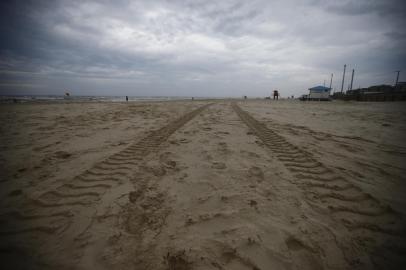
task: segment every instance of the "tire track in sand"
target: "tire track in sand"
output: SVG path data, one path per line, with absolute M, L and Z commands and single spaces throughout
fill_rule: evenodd
M 157 150 L 159 146 L 169 138 L 169 136 L 212 104 L 207 104 L 196 109 L 184 115 L 165 126 L 152 132 L 144 138 L 121 151 L 96 164 L 91 168 L 76 176 L 72 180 L 57 187 L 56 189 L 45 192 L 35 198 L 29 199 L 28 204 L 0 215 L 0 221 L 3 225 L 0 234 L 4 236 L 31 233 L 44 233 L 50 235 L 63 232 L 74 224 L 80 222 L 74 218 L 80 218 L 84 216 L 87 211 L 94 210 L 93 207 L 109 189 L 116 188 L 128 180 L 138 164 L 147 155 Z
M 378 246 L 383 245 L 386 249 L 390 250 L 400 256 L 405 249 L 400 239 L 406 240 L 405 224 L 402 216 L 390 207 L 382 204 L 379 200 L 364 192 L 358 187 L 354 185 L 342 176 L 338 174 L 313 157 L 312 154 L 290 143 L 283 137 L 267 127 L 262 123 L 240 108 L 236 103 L 231 105 L 240 118 L 252 131 L 255 135 L 261 139 L 265 146 L 273 152 L 281 163 L 293 174 L 303 188 L 305 196 L 310 205 L 318 209 L 322 208 L 323 212 L 329 214 L 347 228 L 349 233 L 361 235 L 366 235 L 377 234 L 373 239 L 379 239 Z

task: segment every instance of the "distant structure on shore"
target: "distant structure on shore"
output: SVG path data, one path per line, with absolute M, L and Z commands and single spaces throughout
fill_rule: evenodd
M 397 82 L 395 86 L 387 85 L 379 85 L 373 86 L 366 88 L 362 88 L 351 90 L 349 90 L 345 93 L 336 92 L 332 97 L 334 99 L 348 100 L 365 101 L 406 101 L 406 82 Z
M 347 64 L 344 64 L 341 85 L 341 91 L 333 93 L 333 95 L 330 95 L 332 84 L 333 78 L 333 74 L 331 74 L 330 83 L 330 88 L 325 87 L 325 79 L 323 86 L 317 86 L 309 89 L 310 93 L 307 95 L 303 95 L 298 99 L 303 100 L 325 100 L 338 99 L 345 100 L 368 101 L 406 101 L 406 82 L 399 82 L 400 70 L 395 71 L 396 75 L 395 85 L 377 85 L 366 88 L 353 89 L 355 69 L 352 69 L 351 77 L 351 81 L 348 85 L 348 90 L 344 92 L 344 87 Z
M 316 87 L 309 88 L 309 94 L 307 95 L 302 95 L 299 99 L 304 101 L 308 100 L 309 101 L 327 101 L 331 100 L 330 96 L 331 88 L 323 86 L 314 86 Z
M 278 90 L 274 90 L 273 93 L 273 99 L 276 100 L 274 99 L 278 100 L 279 98 L 279 94 Z
M 67 91 L 66 90 L 64 97 L 64 99 L 70 99 L 70 93 Z

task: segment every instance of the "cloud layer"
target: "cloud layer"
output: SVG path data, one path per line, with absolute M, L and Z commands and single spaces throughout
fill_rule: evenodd
M 350 70 L 356 68 L 354 87 L 384 83 L 393 84 L 396 70 L 406 70 L 406 56 L 405 5 L 396 0 L 380 1 L 363 0 L 353 1 L 270 1 L 264 0 L 242 1 L 233 0 L 215 1 L 186 0 L 164 1 L 120 1 L 11 1 L 1 3 L 0 90 L 0 94 L 61 94 L 67 89 L 78 95 L 229 96 L 266 96 L 274 89 L 279 89 L 284 96 L 305 93 L 307 88 L 324 83 L 329 84 L 330 74 L 334 73 L 333 87 L 339 91 L 341 87 L 342 66 L 345 62 Z

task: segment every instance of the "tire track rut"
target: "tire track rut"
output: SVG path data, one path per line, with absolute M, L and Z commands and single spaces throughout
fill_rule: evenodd
M 19 209 L 0 214 L 0 220 L 7 220 L 8 222 L 3 224 L 0 234 L 4 236 L 32 233 L 43 233 L 51 235 L 57 233 L 61 233 L 74 223 L 75 216 L 80 216 L 98 202 L 105 193 L 110 189 L 118 187 L 129 179 L 136 169 L 137 164 L 147 155 L 157 150 L 161 144 L 167 140 L 170 136 L 189 121 L 206 109 L 210 104 L 206 104 L 184 115 L 165 126 L 157 130 L 151 132 L 144 138 L 121 151 L 96 164 L 91 168 L 76 176 L 72 180 L 57 187 L 56 189 L 47 191 L 34 198 L 28 200 L 27 204 Z
M 255 135 L 261 139 L 264 145 L 275 154 L 278 159 L 294 176 L 298 181 L 300 186 L 303 188 L 305 197 L 311 206 L 317 209 L 322 208 L 322 212 L 327 213 L 347 228 L 348 232 L 361 234 L 380 234 L 373 239 L 378 239 L 384 243 L 389 243 L 392 236 L 403 239 L 404 244 L 406 239 L 405 223 L 403 217 L 389 206 L 383 205 L 379 200 L 364 192 L 358 187 L 354 185 L 345 178 L 324 165 L 313 157 L 312 154 L 290 143 L 283 137 L 259 121 L 254 118 L 248 113 L 240 108 L 237 104 L 232 103 L 233 108 L 240 118 L 251 130 Z M 390 249 L 400 255 L 405 249 L 405 247 L 394 246 Z M 347 213 L 351 216 L 351 220 L 347 219 L 341 215 Z

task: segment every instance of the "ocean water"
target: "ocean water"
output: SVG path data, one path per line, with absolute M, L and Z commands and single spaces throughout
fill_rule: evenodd
M 44 102 L 48 101 L 57 102 L 65 102 L 74 101 L 81 102 L 79 101 L 88 102 L 126 102 L 126 96 L 73 96 L 51 95 L 16 95 L 14 96 L 10 95 L 8 96 L 0 96 L 0 103 L 14 103 L 37 102 Z M 128 96 L 129 101 L 133 102 L 138 101 L 160 101 L 183 100 L 191 100 L 193 97 L 169 96 Z M 195 99 L 208 99 L 201 97 L 195 97 Z

